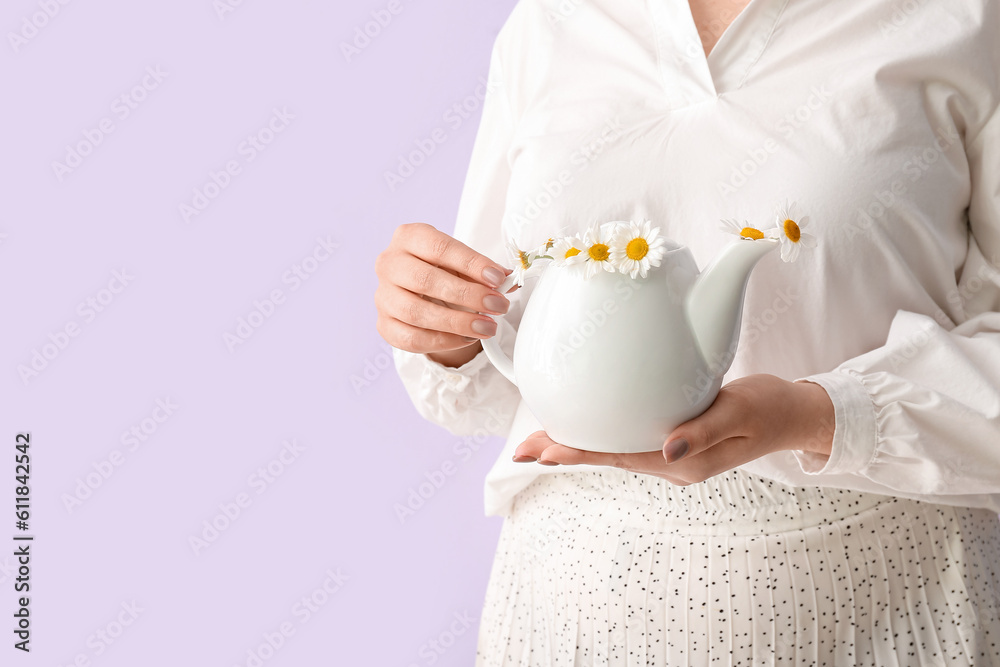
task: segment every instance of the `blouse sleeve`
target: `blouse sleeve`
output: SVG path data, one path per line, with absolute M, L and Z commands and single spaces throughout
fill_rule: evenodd
M 425 355 L 393 348 L 395 366 L 408 395 L 421 416 L 457 435 L 469 435 L 484 431 L 489 434 L 507 436 L 520 396 L 518 389 L 496 370 L 482 352 L 461 367 L 452 368 L 433 361 Z M 508 152 L 513 138 L 514 122 L 501 65 L 498 37 L 492 49 L 481 118 L 459 204 L 453 237 L 504 266 L 509 264 L 505 255 L 501 225 L 510 175 Z M 518 291 L 506 295 L 512 303 L 508 314 L 496 318 L 498 342 L 508 355 L 512 354 L 514 338 L 522 307 Z
M 909 495 L 938 496 L 1000 493 L 1000 268 L 1000 112 L 996 111 L 966 147 L 972 185 L 968 210 L 968 254 L 960 275 L 957 292 L 948 297 L 961 301 L 967 318 L 954 328 L 946 331 L 934 318 L 901 310 L 894 317 L 884 346 L 840 364 L 835 370 L 803 378 L 826 388 L 836 408 L 833 441 L 830 457 L 801 451 L 793 452 L 802 471 L 809 475 L 845 475 L 868 480 L 887 490 Z

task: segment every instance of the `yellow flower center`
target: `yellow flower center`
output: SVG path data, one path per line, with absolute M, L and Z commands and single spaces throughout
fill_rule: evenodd
M 648 244 L 644 238 L 638 237 L 629 241 L 626 247 L 626 254 L 629 259 L 636 260 L 640 260 L 645 257 L 649 250 Z
M 764 238 L 764 234 L 759 230 L 755 228 L 751 227 L 744 227 L 740 232 L 740 236 L 746 238 L 757 240 Z
M 528 269 L 530 266 L 530 259 L 527 252 L 518 250 L 518 254 L 520 263 L 523 269 Z
M 551 238 L 549 238 L 546 243 L 545 246 L 545 250 L 551 249 L 554 244 L 554 240 Z
M 570 247 L 565 253 L 564 258 L 574 257 L 580 253 L 580 249 L 574 247 Z
M 596 243 L 589 248 L 588 253 L 591 259 L 598 261 L 604 261 L 608 259 L 609 255 L 609 249 L 607 245 L 600 243 Z
M 786 219 L 783 224 L 784 232 L 787 237 L 793 242 L 795 243 L 799 242 L 801 235 L 800 229 L 797 223 L 790 219 Z

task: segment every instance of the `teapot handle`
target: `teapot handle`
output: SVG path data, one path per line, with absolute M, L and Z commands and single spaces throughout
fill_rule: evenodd
M 512 383 L 516 386 L 513 363 L 509 356 L 502 350 L 497 340 L 497 336 L 495 336 L 481 340 L 482 346 L 489 360 L 497 369 L 503 375 Z M 501 294 L 505 294 L 515 285 L 515 276 L 512 272 L 497 289 Z M 500 315 L 491 316 L 496 320 Z

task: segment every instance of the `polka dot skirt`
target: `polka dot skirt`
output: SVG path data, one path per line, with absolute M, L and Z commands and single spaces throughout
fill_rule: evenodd
M 518 494 L 503 524 L 486 594 L 478 640 L 476 666 L 573 667 L 818 665 L 941 666 L 961 665 L 1000 666 L 1000 521 L 988 510 L 953 507 L 830 488 L 794 488 L 734 470 L 700 484 L 680 487 L 655 477 L 609 468 L 541 475 Z

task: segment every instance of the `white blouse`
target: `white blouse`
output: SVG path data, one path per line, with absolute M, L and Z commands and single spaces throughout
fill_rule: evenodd
M 502 245 L 508 237 L 533 248 L 552 235 L 581 232 L 594 221 L 649 219 L 671 239 L 689 247 L 701 268 L 732 238 L 720 230 L 719 220 L 731 217 L 770 227 L 779 201 L 793 200 L 819 242 L 790 264 L 771 253 L 755 267 L 748 286 L 739 349 L 725 382 L 754 372 L 817 382 L 830 393 L 837 419 L 830 458 L 795 450 L 772 454 L 742 466 L 746 471 L 792 485 L 830 486 L 963 506 L 1000 508 L 1000 103 L 1000 2 L 993 0 L 883 2 L 807 0 L 751 0 L 706 58 L 686 0 L 520 0 L 499 34 L 491 53 L 490 84 L 453 235 L 506 267 L 512 264 Z M 504 514 L 514 495 L 536 476 L 586 468 L 511 462 L 514 448 L 540 426 L 510 383 L 481 354 L 460 368 L 449 368 L 416 354 L 394 349 L 397 371 L 420 414 L 454 433 L 507 435 L 507 443 L 485 480 L 486 515 Z M 510 354 L 521 313 L 534 281 L 513 293 L 511 311 L 498 319 L 500 343 Z

